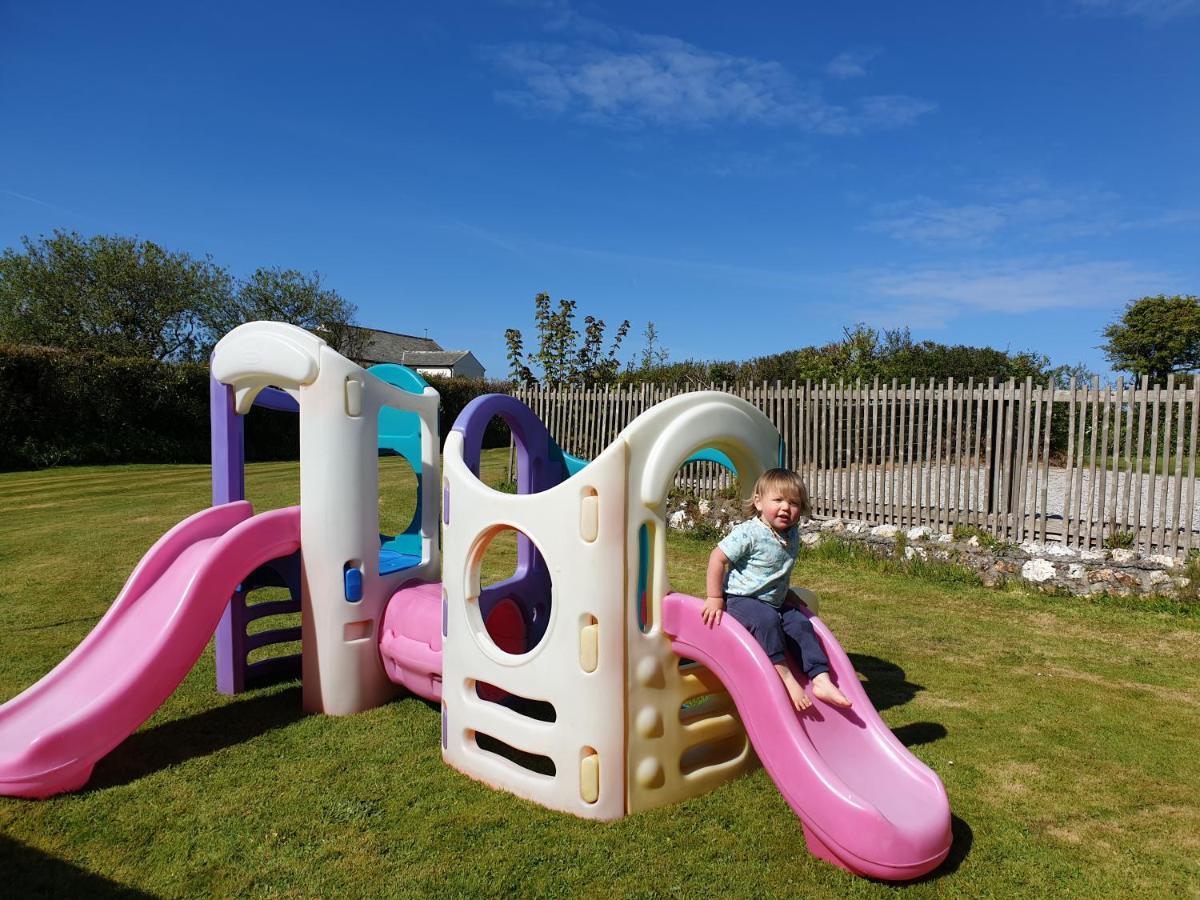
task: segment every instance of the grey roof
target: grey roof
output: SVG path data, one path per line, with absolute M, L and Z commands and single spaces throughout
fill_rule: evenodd
M 435 352 L 443 350 L 436 341 L 429 338 L 395 333 L 369 328 L 356 328 L 357 331 L 365 333 L 366 337 L 361 354 L 363 360 L 373 362 L 393 362 L 400 361 L 406 352 L 415 351 Z
M 421 366 L 438 366 L 451 367 L 470 355 L 469 351 L 432 351 L 411 350 L 403 352 L 400 362 L 404 365 L 412 367 Z

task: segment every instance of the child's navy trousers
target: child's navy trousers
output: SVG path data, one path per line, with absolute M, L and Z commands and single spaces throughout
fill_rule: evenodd
M 786 605 L 778 609 L 756 598 L 729 594 L 726 598 L 726 612 L 746 628 L 763 648 L 772 663 L 783 662 L 789 649 L 809 680 L 829 670 L 829 662 L 809 620 L 801 611 Z

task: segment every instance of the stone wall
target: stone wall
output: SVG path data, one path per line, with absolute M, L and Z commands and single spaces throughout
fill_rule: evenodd
M 1184 561 L 1163 554 L 1143 555 L 1132 550 L 1116 549 L 1079 550 L 1056 543 L 1025 542 L 1019 546 L 999 543 L 980 533 L 956 541 L 951 533 L 940 533 L 924 525 L 905 530 L 889 524 L 871 526 L 864 522 L 835 518 L 809 521 L 800 527 L 802 544 L 812 548 L 831 538 L 859 544 L 881 557 L 893 557 L 902 552 L 905 557 L 939 561 L 960 565 L 976 573 L 986 586 L 1018 580 L 1038 589 L 1081 595 L 1104 593 L 1119 595 L 1176 595 L 1190 586 Z M 740 504 L 734 501 L 699 501 L 680 499 L 671 503 L 667 519 L 672 528 L 691 530 L 703 527 L 709 532 L 723 533 L 743 518 Z

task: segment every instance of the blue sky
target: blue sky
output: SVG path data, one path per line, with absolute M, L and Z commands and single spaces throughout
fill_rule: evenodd
M 1105 372 L 1100 332 L 1131 297 L 1200 291 L 1200 0 L 1037 0 L 1007 3 L 763 2 L 678 4 L 546 2 L 20 4 L 0 1 L 0 247 L 59 228 L 140 236 L 247 273 L 259 265 L 315 270 L 356 305 L 363 324 L 433 337 L 449 348 L 472 349 L 494 376 L 504 375 L 504 328 L 532 331 L 532 298 L 539 290 L 578 301 L 581 314 L 633 321 L 632 352 L 648 319 L 655 322 L 672 358 L 742 358 L 835 339 L 853 322 L 911 327 L 914 337 L 1036 351 Z

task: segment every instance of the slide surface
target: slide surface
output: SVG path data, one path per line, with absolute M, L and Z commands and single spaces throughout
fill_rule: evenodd
M 809 616 L 830 660 L 834 679 L 853 704 L 852 710 L 839 710 L 816 699 L 807 712 L 797 715 L 774 668 L 752 636 L 729 615 L 711 630 L 701 620 L 702 601 L 682 594 L 669 594 L 663 600 L 663 626 L 676 653 L 708 666 L 731 694 L 757 754 L 773 781 L 802 823 L 812 853 L 859 875 L 895 881 L 917 878 L 938 866 L 950 851 L 951 835 L 949 802 L 940 779 L 897 740 L 872 706 L 846 654 L 817 616 Z
M 201 655 L 238 583 L 256 567 L 299 548 L 299 507 L 292 507 L 254 515 L 250 503 L 240 501 L 206 509 L 173 527 L 146 553 L 103 618 L 74 651 L 42 679 L 0 708 L 0 795 L 41 798 L 85 785 L 96 762 L 136 729 L 169 697 Z

